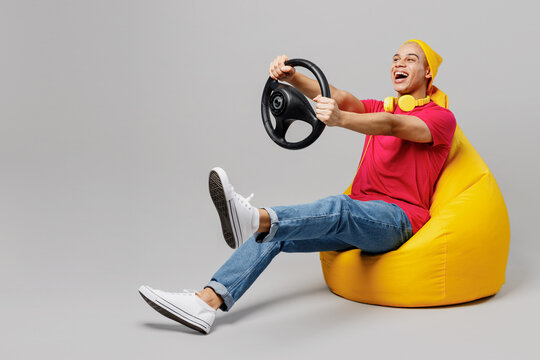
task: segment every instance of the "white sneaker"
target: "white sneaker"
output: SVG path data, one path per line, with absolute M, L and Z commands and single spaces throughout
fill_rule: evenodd
M 209 189 L 212 200 L 218 212 L 221 223 L 222 230 L 225 240 L 230 247 L 234 249 L 243 244 L 259 227 L 259 211 L 248 202 L 254 197 L 252 193 L 247 199 L 235 192 L 233 187 L 229 182 L 227 174 L 223 169 L 217 167 L 212 169 L 209 175 Z
M 214 321 L 216 311 L 205 302 L 197 296 L 195 290 L 186 290 L 182 293 L 172 293 L 150 288 L 149 286 L 141 286 L 138 291 L 144 299 L 150 306 L 161 314 L 169 318 L 193 329 L 203 333 L 208 334 Z

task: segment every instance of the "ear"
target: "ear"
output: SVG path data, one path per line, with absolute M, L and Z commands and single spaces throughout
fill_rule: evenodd
M 429 67 L 430 66 L 426 67 L 425 76 L 426 80 L 427 79 L 433 78 L 432 77 L 431 71 Z

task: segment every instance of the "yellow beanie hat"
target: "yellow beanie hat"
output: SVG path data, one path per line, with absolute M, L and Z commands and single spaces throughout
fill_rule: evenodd
M 428 64 L 430 68 L 432 77 L 428 84 L 428 94 L 433 101 L 438 105 L 445 108 L 448 108 L 448 99 L 447 95 L 435 86 L 433 84 L 436 74 L 437 76 L 438 69 L 443 60 L 444 59 L 429 46 L 429 45 L 422 41 L 417 39 L 412 39 L 405 42 L 406 43 L 413 42 L 419 45 L 423 51 L 426 57 Z

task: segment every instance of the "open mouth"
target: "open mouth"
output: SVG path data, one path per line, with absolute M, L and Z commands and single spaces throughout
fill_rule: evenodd
M 395 79 L 397 83 L 399 81 L 397 80 L 402 80 L 406 79 L 409 75 L 406 73 L 399 71 L 398 70 L 395 74 Z

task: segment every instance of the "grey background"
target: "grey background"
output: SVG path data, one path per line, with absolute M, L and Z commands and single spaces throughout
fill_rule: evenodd
M 407 2 L 401 1 L 264 1 L 0 1 L 0 195 L 1 357 L 8 359 L 53 358 L 62 359 L 175 357 L 289 359 L 353 356 L 383 358 L 536 358 L 539 289 L 537 261 L 540 247 L 536 233 L 538 194 L 538 96 L 538 6 L 528 1 Z M 213 166 L 225 167 L 236 189 L 245 196 L 254 191 L 256 207 L 299 203 L 342 192 L 353 178 L 363 142 L 363 135 L 329 127 L 315 144 L 302 151 L 290 152 L 272 144 L 261 125 L 259 104 L 269 62 L 279 54 L 310 59 L 321 67 L 331 83 L 362 98 L 381 98 L 393 94 L 389 73 L 390 58 L 404 40 L 421 37 L 445 58 L 435 83 L 449 95 L 451 107 L 462 129 L 492 170 L 502 190 L 510 213 L 512 236 L 506 283 L 495 297 L 465 305 L 430 309 L 397 309 L 354 303 L 330 294 L 323 281 L 317 254 L 282 254 L 230 313 L 219 313 L 211 336 L 201 336 L 160 316 L 143 302 L 136 290 L 142 284 L 173 291 L 201 287 L 231 252 L 222 239 L 217 216 L 207 193 L 207 173 Z

